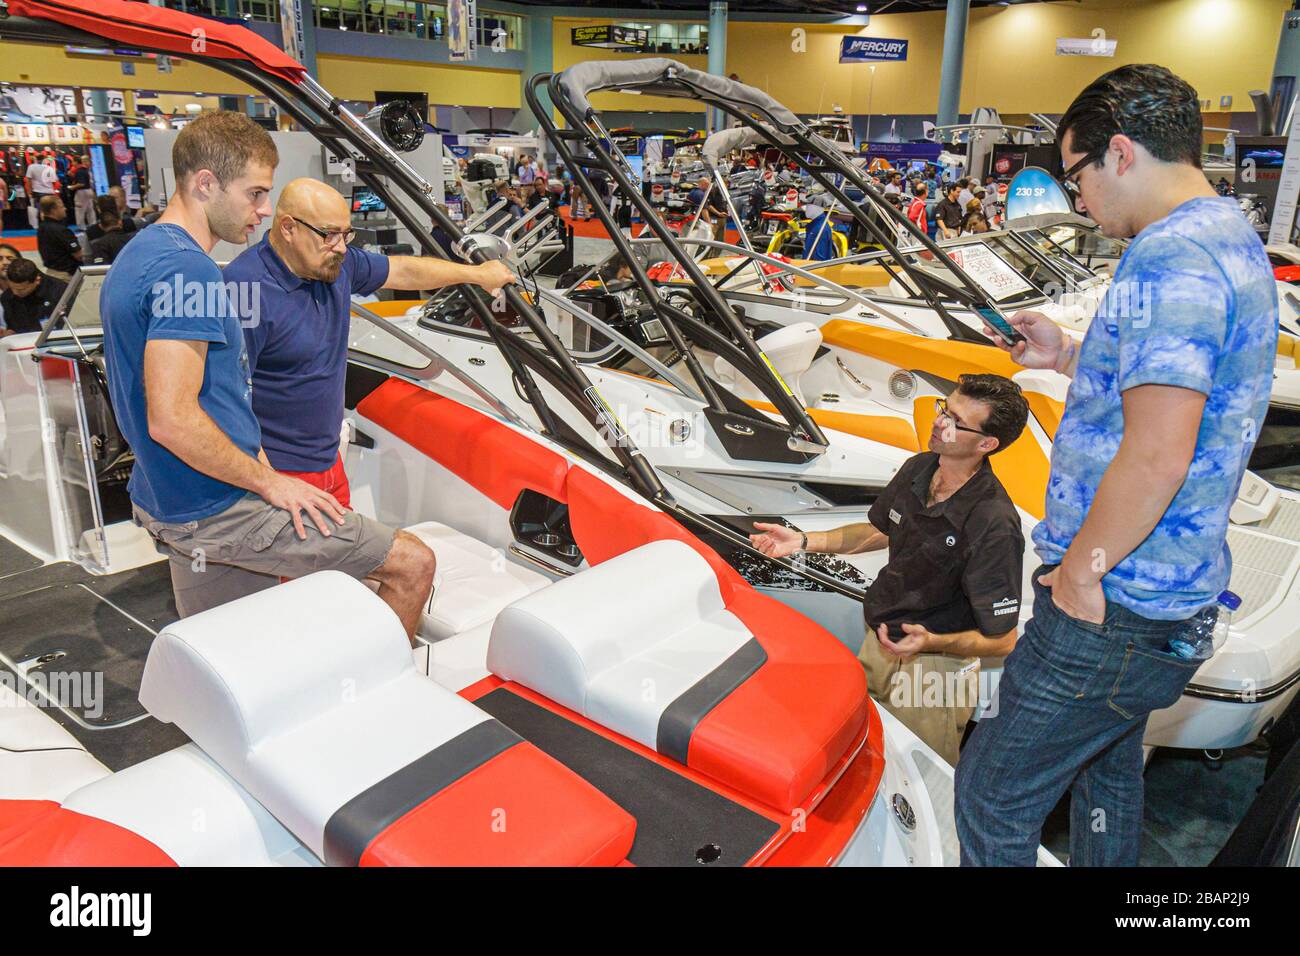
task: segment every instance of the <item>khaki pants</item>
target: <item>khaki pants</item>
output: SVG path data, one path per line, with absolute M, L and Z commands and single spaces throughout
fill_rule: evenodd
M 967 724 L 974 712 L 979 692 L 979 657 L 963 658 L 945 654 L 925 653 L 916 655 L 906 664 L 881 649 L 879 639 L 868 631 L 859 655 L 867 676 L 869 693 L 883 707 L 952 765 L 956 765 L 961 741 Z
M 183 618 L 273 586 L 281 577 L 294 578 L 332 568 L 362 580 L 385 563 L 397 532 L 354 511 L 346 511 L 343 525 L 331 524 L 331 535 L 325 538 L 305 514 L 303 520 L 307 540 L 298 539 L 289 512 L 272 506 L 251 493 L 218 514 L 196 521 L 172 523 L 158 521 L 138 506 L 133 506 L 134 520 L 150 534 L 158 551 L 168 557 L 178 615 Z

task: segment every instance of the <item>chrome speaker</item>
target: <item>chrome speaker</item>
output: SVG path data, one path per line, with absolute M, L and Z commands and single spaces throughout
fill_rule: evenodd
M 410 152 L 421 146 L 425 133 L 425 123 L 414 103 L 406 100 L 393 100 L 372 109 L 363 117 L 362 122 L 384 142 L 397 152 Z
M 887 383 L 890 395 L 897 400 L 908 400 L 916 393 L 918 385 L 916 377 L 909 371 L 898 369 L 890 375 Z

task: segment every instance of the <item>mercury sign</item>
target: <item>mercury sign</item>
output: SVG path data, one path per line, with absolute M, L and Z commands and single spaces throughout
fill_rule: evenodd
M 884 61 L 903 61 L 907 60 L 908 40 L 857 36 L 842 36 L 839 62 L 846 63 Z

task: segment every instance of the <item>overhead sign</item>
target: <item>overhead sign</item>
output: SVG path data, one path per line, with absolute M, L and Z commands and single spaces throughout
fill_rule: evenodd
M 612 24 L 577 27 L 571 29 L 571 44 L 577 46 L 586 46 L 617 50 L 638 51 L 644 49 L 649 44 L 649 33 L 647 29 L 634 28 Z
M 1118 41 L 1100 36 L 1085 38 L 1058 38 L 1056 42 L 1056 56 L 1077 56 L 1114 57 Z
M 937 143 L 911 143 L 869 142 L 864 145 L 864 152 L 868 158 L 881 157 L 892 161 L 923 160 L 937 162 L 944 145 Z
M 477 23 L 476 0 L 451 0 L 448 4 L 448 37 L 449 59 L 454 62 L 471 60 L 475 59 Z
M 909 41 L 904 39 L 892 39 L 851 35 L 842 37 L 839 62 L 844 63 L 891 61 L 906 61 Z
M 1023 217 L 1048 213 L 1069 213 L 1074 211 L 1072 202 L 1058 182 L 1046 170 L 1036 166 L 1027 166 L 1015 175 L 1008 184 L 1006 204 L 1006 217 L 1008 221 Z
M 987 293 L 996 301 L 1001 301 L 1022 293 L 1032 291 L 1032 287 L 1012 268 L 982 242 L 962 245 L 948 251 L 949 257 L 961 268 Z

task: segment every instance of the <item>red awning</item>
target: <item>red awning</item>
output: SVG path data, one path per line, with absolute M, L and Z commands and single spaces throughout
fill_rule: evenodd
M 260 70 L 294 83 L 299 82 L 306 69 L 278 48 L 247 28 L 145 3 L 122 0 L 94 0 L 93 4 L 71 0 L 7 0 L 10 15 L 54 21 L 104 38 L 124 47 L 143 47 L 161 50 L 198 62 L 208 59 L 243 60 Z

